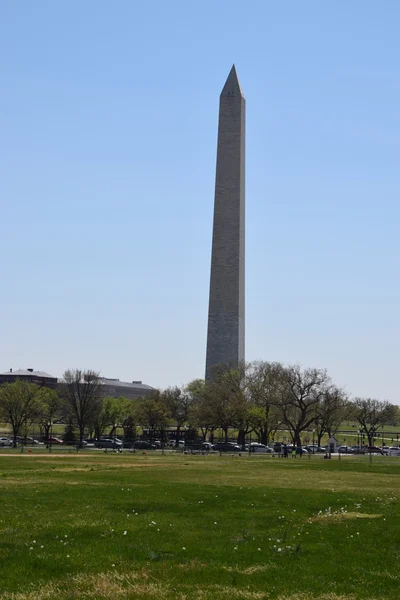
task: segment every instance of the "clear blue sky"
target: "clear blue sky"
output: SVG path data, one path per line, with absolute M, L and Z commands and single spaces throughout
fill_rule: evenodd
M 369 395 L 399 403 L 398 364 L 400 350 L 399 203 L 400 104 L 399 41 L 400 4 L 396 0 L 277 1 L 261 0 L 144 1 L 64 0 L 2 0 L 0 7 L 0 107 L 1 297 L 0 370 L 31 367 L 59 375 L 68 367 L 95 368 L 106 376 L 164 386 L 183 383 L 204 373 L 217 127 L 218 96 L 234 61 L 247 101 L 246 359 L 275 360 L 327 368 L 336 382 L 355 395 Z

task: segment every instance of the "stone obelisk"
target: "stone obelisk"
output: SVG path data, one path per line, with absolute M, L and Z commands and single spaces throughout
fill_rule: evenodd
M 245 346 L 245 102 L 236 71 L 233 65 L 220 96 L 216 174 L 211 267 L 206 361 L 206 379 L 210 379 L 214 368 L 219 365 L 234 367 L 244 360 Z

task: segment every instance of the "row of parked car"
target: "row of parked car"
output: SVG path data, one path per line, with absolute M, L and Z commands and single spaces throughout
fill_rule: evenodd
M 377 454 L 391 456 L 400 456 L 400 448 L 397 446 L 390 446 L 392 447 L 384 446 L 380 447 L 370 446 L 343 446 L 338 446 L 338 452 L 342 454 Z
M 242 446 L 234 442 L 218 442 L 214 444 L 207 442 L 201 442 L 187 443 L 183 440 L 179 440 L 177 445 L 175 440 L 169 439 L 166 445 L 170 447 L 177 447 L 182 450 L 209 452 L 213 451 L 222 452 L 245 452 L 271 454 L 284 454 L 285 448 L 287 454 L 292 454 L 295 449 L 296 454 L 321 453 L 326 453 L 328 448 L 315 445 L 309 445 L 298 447 L 277 442 L 272 447 L 257 442 L 253 442 Z M 117 437 L 102 436 L 98 439 L 87 439 L 82 442 L 83 447 L 91 448 L 119 450 L 126 449 L 151 450 L 161 449 L 162 445 L 160 439 L 153 442 L 146 440 L 122 440 Z M 336 449 L 340 454 L 361 454 L 372 453 L 391 456 L 400 456 L 400 450 L 399 446 L 386 447 L 346 446 L 342 445 Z M 29 437 L 23 437 L 17 436 L 17 445 L 43 446 L 46 442 Z M 49 437 L 48 442 L 52 445 L 75 445 L 76 442 L 65 442 L 59 437 Z M 0 447 L 13 447 L 13 439 L 6 437 L 0 437 Z

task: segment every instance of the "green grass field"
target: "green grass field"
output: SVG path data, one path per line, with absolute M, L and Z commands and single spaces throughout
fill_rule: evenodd
M 225 456 L 66 454 L 4 454 L 0 458 L 0 600 L 70 600 L 83 598 L 204 600 L 253 599 L 309 600 L 398 599 L 400 584 L 400 459 L 374 456 L 371 466 L 366 456 L 326 461 L 319 457 L 286 460 L 267 457 Z

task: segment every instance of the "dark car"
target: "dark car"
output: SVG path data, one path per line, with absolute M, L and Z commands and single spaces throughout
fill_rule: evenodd
M 44 442 L 41 442 L 31 437 L 27 437 L 17 436 L 17 440 L 19 444 L 24 445 L 44 445 Z
M 242 451 L 242 447 L 238 445 L 233 442 L 219 442 L 214 445 L 213 449 L 220 452 L 238 452 Z
M 95 448 L 102 449 L 122 449 L 123 445 L 122 441 L 116 438 L 115 439 L 111 438 L 102 438 L 100 439 L 95 441 L 94 444 Z
M 368 447 L 368 448 L 367 452 L 372 454 L 373 453 L 383 455 L 384 453 L 382 449 L 377 447 Z
M 137 440 L 133 445 L 134 449 L 151 450 L 156 449 L 156 445 L 144 440 Z

